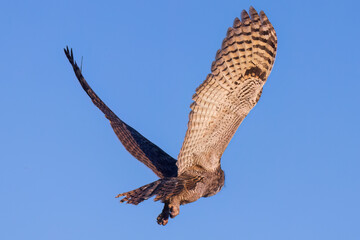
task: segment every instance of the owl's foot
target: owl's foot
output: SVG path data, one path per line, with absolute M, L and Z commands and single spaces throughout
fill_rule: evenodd
M 167 203 L 166 202 L 162 211 L 157 218 L 157 222 L 160 226 L 161 225 L 165 226 L 168 222 L 169 217 L 170 213 L 170 211 L 169 207 Z

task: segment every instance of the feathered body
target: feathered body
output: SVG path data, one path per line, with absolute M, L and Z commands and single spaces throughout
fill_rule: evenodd
M 71 64 L 80 83 L 97 107 L 105 114 L 119 139 L 125 147 L 132 155 L 151 169 L 160 179 L 137 189 L 120 194 L 116 197 L 123 197 L 120 201 L 136 205 L 145 200 L 155 196 L 155 201 L 159 200 L 165 204 L 162 212 L 157 219 L 158 223 L 162 225 L 167 224 L 169 216 L 174 217 L 179 214 L 179 206 L 195 201 L 202 197 L 208 197 L 214 195 L 221 190 L 225 179 L 220 163 L 221 157 L 231 139 L 243 120 L 260 99 L 263 87 L 271 71 L 275 59 L 277 44 L 277 39 L 275 30 L 262 10 L 259 16 L 254 8 L 250 7 L 250 15 L 244 10 L 241 14 L 241 21 L 236 17 L 233 27 L 229 28 L 220 50 L 217 51 L 215 59 L 211 67 L 211 72 L 197 89 L 193 97 L 186 135 L 177 161 L 120 119 L 108 108 L 89 86 L 82 75 L 81 71 L 74 60 L 72 50 L 65 48 L 65 53 Z

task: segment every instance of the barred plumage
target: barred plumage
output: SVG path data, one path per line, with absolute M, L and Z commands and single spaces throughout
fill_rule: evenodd
M 220 166 L 220 159 L 225 149 L 238 127 L 249 112 L 256 104 L 260 98 L 263 86 L 270 72 L 275 59 L 277 40 L 275 32 L 265 13 L 261 11 L 259 16 L 254 8 L 250 7 L 250 17 L 245 10 L 241 13 L 241 21 L 236 17 L 232 28 L 229 28 L 221 48 L 217 53 L 211 69 L 212 73 L 208 75 L 206 79 L 197 89 L 193 97 L 194 102 L 191 105 L 191 111 L 189 119 L 188 128 L 182 148 L 178 157 L 177 165 L 180 173 L 193 165 L 200 165 L 210 171 L 215 169 Z
M 162 150 L 116 116 L 96 94 L 87 83 L 73 57 L 73 52 L 66 48 L 65 53 L 81 85 L 93 102 L 105 115 L 119 139 L 125 147 L 132 155 L 151 169 L 160 179 L 134 190 L 120 194 L 116 197 L 124 197 L 119 201 L 136 205 L 143 201 L 155 196 L 155 201 L 160 201 L 164 203 L 164 209 L 157 219 L 159 224 L 166 225 L 170 216 L 174 217 L 179 214 L 179 206 L 195 201 L 202 197 L 209 197 L 219 192 L 224 184 L 224 173 L 221 168 L 220 161 L 222 154 L 239 126 L 243 120 L 260 99 L 263 87 L 271 71 L 275 60 L 277 44 L 277 37 L 274 29 L 264 12 L 260 11 L 260 17 L 253 7 L 250 7 L 249 14 L 244 10 L 241 14 L 241 22 L 237 17 L 234 21 L 233 27 L 229 28 L 220 48 L 216 53 L 215 60 L 211 66 L 211 72 L 197 89 L 194 95 L 189 116 L 188 129 L 177 161 Z

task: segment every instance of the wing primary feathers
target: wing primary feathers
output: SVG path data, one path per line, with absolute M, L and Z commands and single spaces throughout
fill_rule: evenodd
M 95 105 L 104 113 L 106 118 L 108 119 L 115 133 L 126 149 L 131 154 L 141 162 L 151 169 L 155 174 L 161 178 L 166 177 L 173 177 L 177 175 L 177 171 L 176 160 L 170 156 L 160 148 L 144 137 L 138 132 L 115 115 L 112 111 L 97 95 L 88 84 L 82 74 L 81 70 L 74 59 L 73 50 L 66 47 L 64 50 L 65 54 L 73 68 L 73 69 L 78 80 L 82 87 Z

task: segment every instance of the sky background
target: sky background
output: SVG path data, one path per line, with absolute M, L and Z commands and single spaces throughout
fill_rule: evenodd
M 100 4 L 89 1 L 3 1 L 0 11 L 1 46 L 0 71 L 0 239 L 68 239 L 198 239 L 246 239 L 307 240 L 318 239 L 335 240 L 360 239 L 360 114 L 359 109 L 360 63 L 358 1 L 238 1 L 104 1 Z M 134 189 L 157 179 L 153 173 L 124 150 L 101 112 L 95 107 L 80 86 L 63 52 L 63 47 L 68 45 L 74 49 L 75 58 L 80 62 L 83 55 L 83 72 L 86 79 L 100 97 L 126 122 L 176 158 L 185 135 L 192 94 L 209 72 L 211 64 L 228 28 L 244 9 L 248 9 L 251 4 L 259 11 L 264 10 L 275 28 L 278 38 L 278 50 L 274 68 L 265 86 L 261 100 L 244 121 L 222 157 L 222 166 L 226 175 L 225 187 L 218 195 L 181 207 L 180 215 L 163 227 L 157 225 L 155 219 L 162 209 L 162 204 L 148 200 L 137 206 L 120 204 L 114 197 L 119 193 Z

